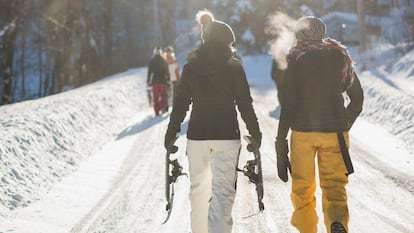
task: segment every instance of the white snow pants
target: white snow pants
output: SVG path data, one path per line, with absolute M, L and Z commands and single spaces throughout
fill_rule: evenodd
M 231 214 L 236 192 L 237 170 L 236 172 L 241 144 L 240 140 L 187 140 L 187 152 L 191 185 L 190 191 L 191 213 L 191 223 L 192 233 L 231 233 L 233 222 Z

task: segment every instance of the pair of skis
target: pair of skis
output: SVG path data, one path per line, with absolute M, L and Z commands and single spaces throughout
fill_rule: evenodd
M 263 184 L 263 180 L 261 162 L 261 156 L 258 145 L 252 137 L 248 136 L 244 136 L 244 138 L 248 144 L 246 149 L 254 154 L 254 160 L 248 160 L 246 164 L 243 169 L 237 168 L 237 171 L 242 172 L 248 178 L 251 183 L 255 184 L 259 209 L 259 213 L 263 212 L 264 208 L 263 199 L 264 193 Z M 162 224 L 164 224 L 169 220 L 172 210 L 173 206 L 174 190 L 174 185 L 177 181 L 178 177 L 183 175 L 187 176 L 187 174 L 182 172 L 183 168 L 179 163 L 177 159 L 171 161 L 170 155 L 175 153 L 178 149 L 174 144 L 177 139 L 177 137 L 168 145 L 167 149 L 165 163 L 165 195 L 167 202 L 166 206 L 167 216 Z

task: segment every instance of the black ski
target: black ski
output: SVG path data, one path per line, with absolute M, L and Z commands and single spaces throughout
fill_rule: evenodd
M 179 163 L 177 159 L 173 160 L 170 159 L 170 154 L 176 153 L 178 148 L 174 145 L 174 144 L 178 137 L 176 137 L 170 144 L 167 149 L 165 161 L 165 195 L 167 202 L 166 206 L 166 210 L 168 214 L 166 218 L 163 222 L 162 224 L 164 224 L 168 221 L 172 211 L 173 206 L 174 190 L 174 184 L 177 180 L 179 176 L 184 175 L 188 176 L 187 175 L 187 174 L 182 172 L 183 168 L 182 167 Z
M 254 160 L 248 160 L 246 164 L 243 169 L 244 170 L 239 169 L 237 170 L 243 172 L 244 175 L 248 177 L 249 181 L 254 184 L 255 184 L 256 188 L 258 202 L 259 208 L 259 213 L 264 211 L 264 207 L 263 198 L 264 195 L 263 180 L 261 161 L 261 155 L 257 144 L 251 136 L 244 136 L 244 138 L 247 142 L 248 143 L 247 147 L 248 151 L 253 153 L 255 158 Z

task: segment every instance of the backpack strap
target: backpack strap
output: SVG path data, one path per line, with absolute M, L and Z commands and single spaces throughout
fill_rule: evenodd
M 353 173 L 354 173 L 354 171 L 351 159 L 346 144 L 344 137 L 343 132 L 338 132 L 337 135 L 339 143 L 340 148 L 342 155 L 347 171 L 348 172 L 344 174 L 347 176 L 348 176 Z

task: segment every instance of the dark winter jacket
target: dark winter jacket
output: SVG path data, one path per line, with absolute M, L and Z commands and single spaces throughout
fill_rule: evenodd
M 279 66 L 276 60 L 274 59 L 272 59 L 271 72 L 271 77 L 274 82 L 278 83 L 282 83 L 283 76 L 284 74 L 284 70 L 281 69 L 277 66 Z
M 256 115 L 253 108 L 248 84 L 244 70 L 239 60 L 232 57 L 232 51 L 227 45 L 212 41 L 203 44 L 194 52 L 189 54 L 187 63 L 184 65 L 182 75 L 177 88 L 176 94 L 174 98 L 174 104 L 169 123 L 166 138 L 168 140 L 169 135 L 174 135 L 180 131 L 180 126 L 185 116 L 190 104 L 192 103 L 192 109 L 187 134 L 187 138 L 194 140 L 227 140 L 240 139 L 240 133 L 237 118 L 236 105 L 246 125 L 249 132 L 255 139 L 261 140 L 261 134 Z
M 347 107 L 344 107 L 344 98 L 342 94 L 343 86 L 341 82 L 341 71 L 344 60 L 344 55 L 340 52 L 336 50 L 312 50 L 301 56 L 298 60 L 290 61 L 284 77 L 282 104 L 278 133 L 278 138 L 286 138 L 289 128 L 293 130 L 305 132 L 341 132 L 348 131 L 351 127 L 353 123 L 362 110 L 363 98 L 363 92 L 359 81 L 356 75 L 352 86 L 346 91 L 351 101 Z
M 277 90 L 277 94 L 279 102 L 280 106 L 281 104 L 282 94 L 282 90 L 284 74 L 284 70 L 280 69 L 279 66 L 278 61 L 277 63 L 276 59 L 272 59 L 271 72 L 271 77 L 274 82 L 275 82 Z
M 147 83 L 150 85 L 158 83 L 167 83 L 170 79 L 168 67 L 168 65 L 164 58 L 160 55 L 155 55 L 150 61 L 148 67 Z

